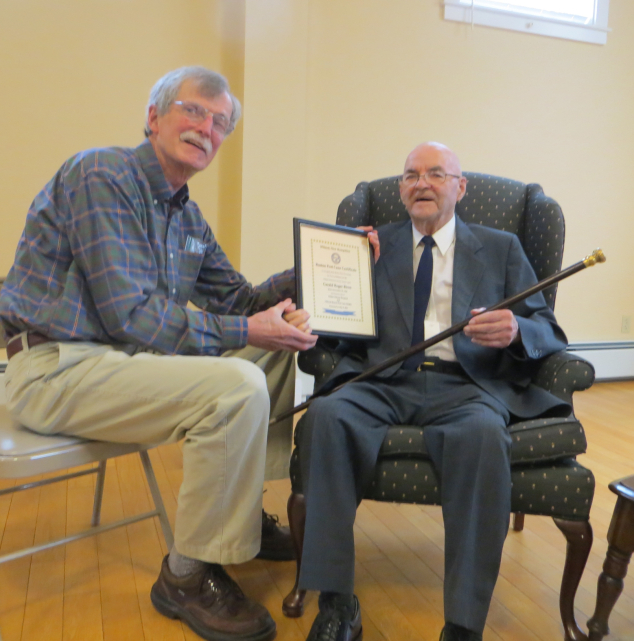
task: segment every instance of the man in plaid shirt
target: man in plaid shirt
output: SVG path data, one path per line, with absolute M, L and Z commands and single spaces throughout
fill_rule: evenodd
M 170 617 L 182 619 L 205 639 L 264 641 L 275 637 L 275 624 L 265 608 L 247 599 L 223 569 L 221 564 L 245 562 L 259 553 L 262 526 L 261 491 L 265 470 L 269 410 L 276 414 L 293 403 L 293 352 L 311 348 L 316 342 L 307 325 L 308 314 L 293 305 L 294 273 L 289 269 L 254 288 L 233 269 L 188 192 L 187 180 L 210 163 L 240 117 L 240 106 L 222 76 L 200 67 L 186 67 L 169 73 L 153 87 L 147 109 L 146 140 L 136 148 L 91 149 L 69 159 L 36 197 L 29 212 L 13 265 L 0 296 L 0 319 L 7 337 L 6 402 L 16 421 L 43 434 L 65 434 L 106 441 L 152 443 L 183 439 L 183 481 L 179 496 L 173 547 L 150 594 L 157 610 Z M 267 478 L 287 476 L 290 423 L 269 436 Z M 186 307 L 190 300 L 200 309 Z

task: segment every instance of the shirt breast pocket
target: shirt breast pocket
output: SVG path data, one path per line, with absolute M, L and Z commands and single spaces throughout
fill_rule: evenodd
M 190 299 L 199 274 L 204 255 L 203 253 L 195 253 L 179 250 L 179 266 L 178 270 L 179 278 L 179 288 L 177 300 L 178 304 L 182 305 L 186 305 Z

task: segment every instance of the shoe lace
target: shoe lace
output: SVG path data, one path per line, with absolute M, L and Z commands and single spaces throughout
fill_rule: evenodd
M 315 623 L 316 627 L 314 637 L 311 637 L 316 641 L 336 641 L 340 630 L 343 624 L 347 622 L 341 611 L 335 610 L 327 615 L 319 614 Z
M 201 604 L 205 607 L 209 607 L 218 601 L 218 605 L 224 605 L 230 613 L 235 613 L 239 608 L 240 604 L 246 600 L 246 597 L 239 586 L 229 575 L 221 565 L 215 564 L 210 564 L 204 578 L 204 588 L 201 597 Z
M 309 636 L 310 639 L 316 641 L 337 641 L 338 638 L 344 638 L 345 634 L 345 629 L 350 624 L 350 620 L 354 617 L 355 605 L 343 603 L 337 596 L 323 593 L 320 597 L 319 605 L 320 611 L 314 623 L 314 628 Z M 343 629 L 344 634 L 340 634 Z
M 277 514 L 269 514 L 263 510 L 262 512 L 263 524 L 263 528 L 273 528 L 277 527 L 280 522 L 279 518 Z

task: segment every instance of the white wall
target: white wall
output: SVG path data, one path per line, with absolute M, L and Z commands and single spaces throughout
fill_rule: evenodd
M 630 244 L 634 234 L 630 186 L 634 170 L 634 2 L 613 0 L 610 7 L 611 32 L 606 47 L 581 43 L 443 21 L 440 2 L 426 0 L 246 0 L 245 103 L 248 109 L 243 150 L 242 270 L 255 282 L 293 263 L 291 221 L 294 215 L 333 223 L 338 203 L 361 181 L 399 173 L 407 152 L 419 142 L 430 138 L 448 144 L 460 155 L 464 169 L 492 173 L 542 185 L 546 193 L 561 202 L 568 225 L 564 267 L 581 259 L 599 245 L 604 249 L 609 261 L 560 284 L 557 313 L 572 342 L 634 339 L 620 332 L 622 315 L 634 315 L 634 274 Z
M 97 0 L 29 0 L 2 4 L 0 11 L 0 81 L 4 89 L 0 117 L 5 126 L 0 171 L 1 196 L 0 276 L 7 274 L 30 201 L 67 156 L 87 147 L 109 144 L 135 145 L 141 140 L 144 105 L 151 85 L 163 72 L 184 64 L 201 63 L 226 71 L 237 94 L 244 94 L 244 142 L 239 131 L 228 140 L 211 168 L 193 180 L 192 190 L 223 245 L 248 278 L 256 282 L 292 264 L 292 217 L 299 216 L 333 223 L 338 203 L 360 181 L 400 173 L 405 155 L 418 141 L 437 139 L 455 148 L 468 170 L 489 172 L 543 185 L 546 193 L 561 202 L 567 221 L 566 266 L 602 245 L 609 261 L 561 283 L 556 313 L 573 342 L 634 339 L 620 331 L 622 315 L 634 315 L 634 271 L 630 246 L 634 231 L 630 190 L 634 168 L 634 1 L 611 0 L 608 45 L 599 46 L 443 21 L 439 0 L 192 0 L 186 3 L 134 0 L 104 3 Z

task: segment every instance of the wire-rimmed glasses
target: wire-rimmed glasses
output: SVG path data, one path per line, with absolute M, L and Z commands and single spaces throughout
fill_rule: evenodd
M 223 136 L 227 135 L 230 123 L 224 114 L 216 113 L 195 102 L 189 101 L 174 101 L 173 104 L 178 105 L 192 123 L 199 124 L 205 121 L 211 113 L 213 129 L 218 133 Z

